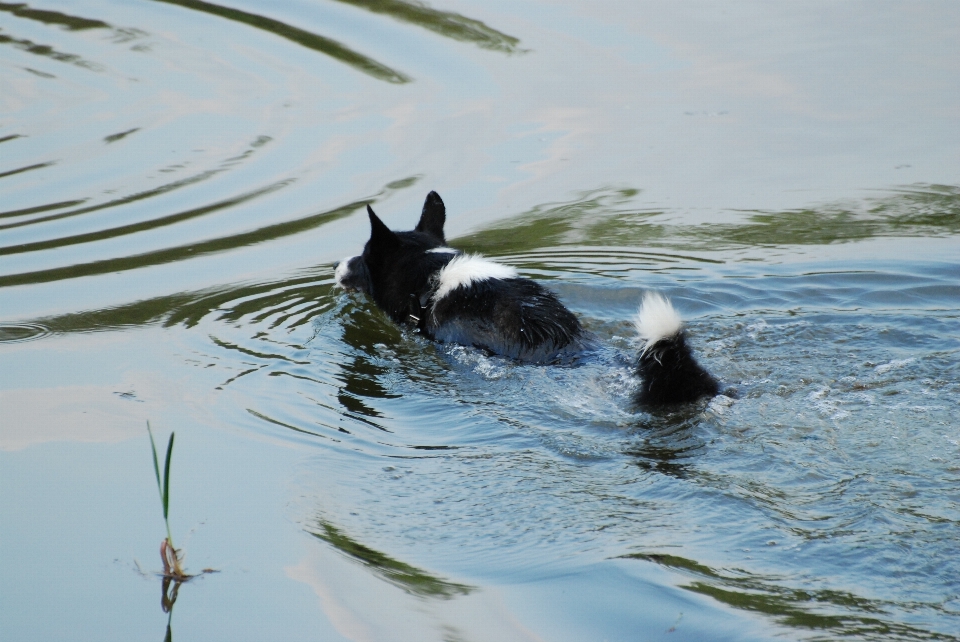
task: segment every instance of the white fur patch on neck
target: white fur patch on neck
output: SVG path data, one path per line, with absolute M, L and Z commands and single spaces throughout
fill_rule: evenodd
M 346 257 L 338 263 L 335 269 L 335 282 L 337 286 L 344 287 L 343 284 L 350 273 L 349 266 L 350 261 L 357 257 L 352 256 Z
M 468 286 L 475 282 L 491 279 L 504 279 L 515 278 L 517 274 L 516 270 L 512 267 L 496 263 L 476 254 L 462 254 L 455 257 L 437 273 L 438 287 L 434 295 L 434 301 L 438 301 L 457 288 L 463 286 Z
M 428 249 L 427 252 L 430 253 L 446 253 L 457 254 L 461 252 L 454 248 L 443 246 Z
M 666 298 L 657 293 L 648 292 L 644 297 L 635 320 L 635 326 L 640 337 L 645 342 L 643 350 L 645 351 L 661 340 L 676 336 L 680 332 L 682 323 L 679 315 Z

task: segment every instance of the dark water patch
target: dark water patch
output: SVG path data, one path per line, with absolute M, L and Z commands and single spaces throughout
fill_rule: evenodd
M 51 162 L 40 163 L 2 172 L 0 172 L 0 178 L 11 176 L 52 166 L 57 163 L 53 161 Z
M 23 209 L 0 212 L 0 218 L 9 218 L 30 215 L 80 205 L 89 199 L 81 199 L 79 200 L 71 200 L 37 206 Z
M 125 27 L 115 27 L 101 20 L 70 15 L 54 11 L 34 9 L 25 4 L 0 3 L 0 11 L 5 11 L 22 19 L 31 20 L 50 26 L 60 26 L 66 31 L 75 32 L 97 29 L 110 29 L 110 42 L 121 44 L 140 39 L 150 34 L 140 29 Z M 105 67 L 97 63 L 86 61 L 72 54 L 62 54 L 45 45 L 35 45 L 31 44 L 25 50 L 30 52 L 51 57 L 62 62 L 70 62 L 95 71 L 103 71 Z M 31 69 L 26 70 L 45 78 L 56 78 L 53 74 Z M 21 45 L 30 42 L 13 40 Z
M 65 333 L 78 333 L 108 331 L 162 323 L 174 311 L 183 306 L 189 306 L 210 293 L 189 294 L 179 294 L 136 302 L 122 306 L 104 309 L 75 312 L 48 318 L 47 321 L 55 331 Z
M 296 234 L 348 216 L 374 200 L 366 199 L 357 202 L 295 220 L 263 227 L 253 231 L 127 257 L 97 261 L 65 267 L 11 275 L 0 277 L 0 288 L 17 285 L 35 284 L 136 269 L 178 261 L 214 253 L 223 252 Z
M 104 66 L 98 63 L 87 60 L 78 55 L 59 51 L 48 45 L 39 44 L 27 39 L 20 39 L 1 33 L 0 34 L 0 44 L 5 44 L 10 45 L 28 53 L 48 58 L 60 62 L 74 65 L 81 68 L 96 72 L 100 72 L 104 70 Z
M 688 479 L 696 466 L 696 457 L 703 455 L 708 444 L 696 429 L 697 424 L 701 421 L 702 406 L 692 406 L 685 409 L 655 413 L 643 419 L 623 446 L 622 453 L 641 469 L 651 474 L 672 476 L 678 479 Z
M 233 376 L 229 378 L 214 389 L 221 390 L 227 386 L 245 376 L 256 372 L 262 368 L 258 366 L 244 370 Z M 220 347 L 228 347 L 230 346 L 224 345 Z
M 0 3 L 0 11 L 8 12 L 18 17 L 41 22 L 48 25 L 61 26 L 68 30 L 74 31 L 103 28 L 112 28 L 109 24 L 99 20 L 80 17 L 49 10 L 35 9 L 24 3 Z
M 258 321 L 263 322 L 272 312 L 272 305 L 283 306 L 292 301 L 306 301 L 308 309 L 283 316 L 282 323 L 286 328 L 295 328 L 307 323 L 315 316 L 330 306 L 325 301 L 330 295 L 333 271 L 327 268 L 318 274 L 291 278 L 278 282 L 229 286 L 190 293 L 181 293 L 138 301 L 121 306 L 66 314 L 45 318 L 43 324 L 59 333 L 79 333 L 114 330 L 159 324 L 168 327 L 180 325 L 190 329 L 207 317 L 213 315 L 222 322 L 237 323 L 253 312 L 260 315 Z M 271 328 L 280 324 L 274 323 Z
M 210 337 L 214 344 L 224 349 L 236 351 L 242 354 L 262 360 L 273 362 L 277 360 L 286 360 L 292 363 L 304 365 L 309 364 L 309 361 L 297 361 L 288 357 L 283 355 L 259 352 L 242 346 L 218 339 L 215 337 Z
M 563 287 L 572 278 L 581 280 L 586 276 L 595 276 L 624 280 L 632 273 L 642 272 L 646 274 L 669 271 L 675 272 L 684 271 L 696 274 L 704 267 L 725 265 L 725 261 L 712 258 L 705 254 L 700 256 L 691 253 L 588 246 L 569 245 L 521 253 L 487 254 L 496 257 L 498 261 L 512 265 L 531 277 L 548 281 L 564 281 L 555 285 Z M 461 247 L 459 240 L 453 240 L 452 244 Z
M 305 429 L 279 420 L 265 415 L 254 410 L 248 408 L 247 412 L 258 419 L 268 423 L 306 435 L 326 439 L 330 439 L 330 437 L 319 432 Z M 341 432 L 349 434 L 349 432 L 341 428 Z
M 307 530 L 310 534 L 328 543 L 344 554 L 368 567 L 388 581 L 413 594 L 428 597 L 452 598 L 457 595 L 467 595 L 474 589 L 468 586 L 447 581 L 367 546 L 356 541 L 328 522 L 318 518 L 315 530 Z
M 33 323 L 19 324 L 6 324 L 0 323 L 0 343 L 14 343 L 34 340 L 42 338 L 50 333 L 50 329 L 40 324 Z
M 953 236 L 960 234 L 960 187 L 922 184 L 912 188 L 897 190 L 886 196 L 865 200 L 853 205 L 826 204 L 810 209 L 775 212 L 743 212 L 740 221 L 729 223 L 678 224 L 670 222 L 662 210 L 638 210 L 633 202 L 639 191 L 631 189 L 591 191 L 572 202 L 539 206 L 513 219 L 457 240 L 464 249 L 497 255 L 512 254 L 531 246 L 641 246 L 668 247 L 675 251 L 728 251 L 740 248 L 775 247 L 852 243 L 874 238 Z
M 32 219 L 27 221 L 21 221 L 0 226 L 0 230 L 8 229 L 69 218 L 92 212 L 98 211 L 127 204 L 162 195 L 175 190 L 207 180 L 223 170 L 209 170 L 187 178 L 172 182 L 153 189 L 143 191 L 131 195 L 90 206 L 56 214 Z M 36 209 L 37 213 L 60 208 Z M 82 203 L 90 199 L 83 199 L 75 202 Z
M 396 189 L 403 189 L 416 182 L 416 176 L 408 180 L 393 181 L 377 194 L 336 208 L 290 221 L 273 224 L 251 231 L 210 240 L 124 257 L 107 259 L 69 266 L 10 275 L 0 276 L 0 288 L 9 286 L 42 283 L 129 270 L 178 261 L 208 254 L 218 253 L 299 234 L 346 217 L 370 203 L 374 203 L 385 194 Z M 238 203 L 216 204 L 174 216 L 177 220 L 197 217 L 212 211 Z M 171 223 L 167 220 L 151 221 L 118 229 L 121 232 L 140 231 Z M 85 235 L 84 241 L 94 240 L 116 236 L 117 229 Z M 288 181 L 247 196 L 244 201 L 286 185 Z M 52 246 L 72 244 L 73 238 L 44 242 Z M 67 213 L 53 215 L 45 218 L 77 215 L 78 209 Z M 21 250 L 15 246 L 6 253 L 16 253 Z M 15 223 L 7 226 L 16 226 L 24 223 Z
M 788 626 L 819 631 L 829 631 L 830 638 L 817 634 L 811 639 L 830 639 L 835 636 L 872 640 L 955 640 L 960 638 L 945 631 L 941 632 L 911 626 L 887 617 L 892 606 L 906 606 L 912 609 L 940 611 L 940 604 L 918 603 L 895 605 L 879 600 L 866 599 L 855 594 L 839 591 L 791 588 L 777 585 L 777 577 L 746 577 L 733 571 L 719 571 L 689 559 L 674 555 L 634 553 L 623 557 L 648 561 L 680 571 L 695 580 L 682 586 L 688 590 L 709 596 L 734 608 L 762 613 L 773 617 Z
M 960 187 L 939 185 L 919 185 L 914 188 L 895 190 L 891 195 L 865 201 L 859 206 L 848 207 L 827 205 L 812 209 L 773 213 L 760 212 L 750 215 L 746 226 L 709 226 L 701 230 L 694 228 L 694 233 L 701 232 L 703 237 L 717 237 L 732 243 L 779 246 L 788 245 L 821 245 L 859 241 L 880 236 L 928 237 L 939 235 L 953 236 L 960 233 Z
M 914 228 L 935 230 L 942 227 L 945 232 L 955 233 L 960 227 L 960 187 L 949 185 L 939 185 L 933 184 L 907 187 L 894 191 L 897 197 L 882 199 L 871 209 L 871 213 L 886 217 L 892 225 L 906 227 L 916 232 Z
M 199 0 L 154 0 L 193 10 L 202 12 L 247 25 L 273 34 L 331 57 L 359 71 L 379 80 L 395 84 L 403 84 L 411 81 L 410 77 L 366 56 L 352 50 L 337 41 L 271 18 Z
M 32 68 L 24 67 L 23 69 L 26 71 L 42 78 L 51 79 L 55 79 L 56 77 L 55 75 L 40 71 Z
M 274 282 L 219 289 L 204 293 L 185 302 L 168 308 L 164 323 L 168 327 L 181 324 L 189 328 L 196 326 L 209 316 L 214 316 L 217 321 L 242 326 L 254 316 L 258 317 L 258 323 L 266 325 L 271 329 L 257 336 L 269 342 L 278 342 L 271 331 L 297 328 L 309 322 L 315 315 L 330 308 L 329 296 L 332 289 L 332 270 L 328 267 L 314 273 Z M 274 310 L 286 308 L 291 303 L 303 301 L 306 305 L 293 314 L 282 315 L 282 325 L 276 317 Z
M 482 231 L 457 239 L 458 246 L 467 251 L 483 252 L 493 255 L 514 253 L 529 249 L 564 245 L 573 243 L 578 221 L 599 217 L 606 219 L 616 216 L 617 210 L 629 203 L 639 192 L 633 189 L 601 190 L 589 192 L 573 202 L 539 206 L 500 225 L 488 227 Z M 583 241 L 584 245 L 605 245 L 605 243 L 591 243 L 594 239 L 577 238 L 578 242 Z M 660 212 L 649 212 L 649 216 L 654 216 Z
M 317 276 L 312 278 L 298 278 L 279 282 L 266 289 L 260 286 L 259 296 L 232 305 L 226 302 L 222 303 L 218 309 L 219 319 L 227 322 L 240 323 L 251 321 L 273 330 L 279 327 L 292 329 L 309 322 L 313 316 L 329 308 L 330 304 L 328 299 L 332 284 L 332 279 L 328 269 L 318 270 Z M 176 322 L 182 313 L 185 323 L 197 323 L 206 312 L 198 305 L 197 309 L 183 310 L 170 317 L 170 323 Z M 248 296 L 252 288 L 232 292 L 232 299 L 239 299 L 239 295 Z M 260 336 L 266 340 L 273 340 L 267 330 Z
M 140 130 L 141 128 L 138 127 L 104 137 L 103 141 L 109 144 L 123 139 L 132 134 Z
M 249 149 L 238 155 L 223 160 L 218 168 L 201 172 L 157 187 L 86 207 L 37 218 L 0 225 L 1 230 L 60 220 L 131 204 L 164 195 L 208 180 L 236 166 L 253 155 L 257 149 L 267 143 L 269 138 L 261 136 L 252 142 Z M 33 213 L 40 213 L 61 207 L 51 207 L 41 206 L 37 208 L 26 208 Z M 243 202 L 243 195 L 227 200 L 235 204 Z M 68 201 L 66 207 L 85 202 L 90 199 L 84 199 L 75 201 Z M 116 136 L 123 137 L 141 129 L 135 128 Z M 280 182 L 275 189 L 284 186 L 290 182 Z M 270 191 L 272 187 L 261 188 Z M 200 211 L 205 208 L 199 208 L 193 211 Z M 143 224 L 151 225 L 151 221 Z M 218 207 L 215 205 L 206 207 Z M 90 234 L 100 234 L 100 232 Z
M 31 243 L 0 247 L 0 256 L 21 253 L 39 251 L 114 238 L 164 227 L 192 219 L 235 206 L 271 193 L 289 185 L 291 181 L 284 181 L 209 205 L 143 222 L 67 237 Z
M 375 13 L 388 15 L 395 19 L 417 25 L 446 37 L 456 40 L 475 44 L 483 48 L 511 54 L 521 52 L 518 48 L 519 39 L 505 34 L 490 27 L 480 21 L 465 17 L 456 13 L 434 9 L 423 3 L 400 0 L 335 0 Z

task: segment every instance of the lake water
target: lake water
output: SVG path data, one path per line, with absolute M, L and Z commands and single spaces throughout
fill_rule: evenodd
M 5 640 L 594 640 L 960 640 L 960 6 L 952 2 L 661 3 L 348 0 L 42 1 L 0 5 L 0 635 Z M 449 244 L 495 257 L 552 288 L 601 340 L 596 356 L 576 367 L 529 366 L 400 331 L 365 298 L 333 288 L 333 261 L 358 252 L 368 235 L 367 202 L 395 229 L 410 229 L 431 188 L 447 202 Z M 684 316 L 697 355 L 736 395 L 652 414 L 632 407 L 633 313 L 649 288 L 669 295 Z M 147 420 L 162 444 L 176 430 L 171 474 L 170 529 L 190 571 L 217 570 L 181 585 L 171 613 L 161 608 L 159 543 L 166 534 L 152 467 Z

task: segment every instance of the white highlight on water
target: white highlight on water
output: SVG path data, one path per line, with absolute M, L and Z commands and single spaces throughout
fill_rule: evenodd
M 515 278 L 518 274 L 513 267 L 504 265 L 488 260 L 477 254 L 461 254 L 452 259 L 448 264 L 441 269 L 437 276 L 438 280 L 438 287 L 434 296 L 434 301 L 438 301 L 457 288 L 463 286 L 468 286 L 475 282 L 491 279 L 502 279 Z
M 893 360 L 887 363 L 876 366 L 874 370 L 878 374 L 885 374 L 893 370 L 901 368 L 912 363 L 915 360 L 912 358 L 905 358 L 907 359 Z
M 661 340 L 676 336 L 680 331 L 682 323 L 679 315 L 668 300 L 658 293 L 648 292 L 644 297 L 635 320 L 635 327 L 641 339 L 645 342 L 643 349 L 645 351 Z

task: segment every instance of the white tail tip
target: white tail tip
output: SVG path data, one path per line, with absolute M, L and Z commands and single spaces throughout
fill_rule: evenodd
M 645 342 L 643 348 L 644 352 L 659 341 L 675 336 L 680 332 L 682 324 L 680 317 L 671 304 L 668 299 L 657 293 L 649 292 L 644 296 L 635 321 L 635 326 L 640 337 Z

